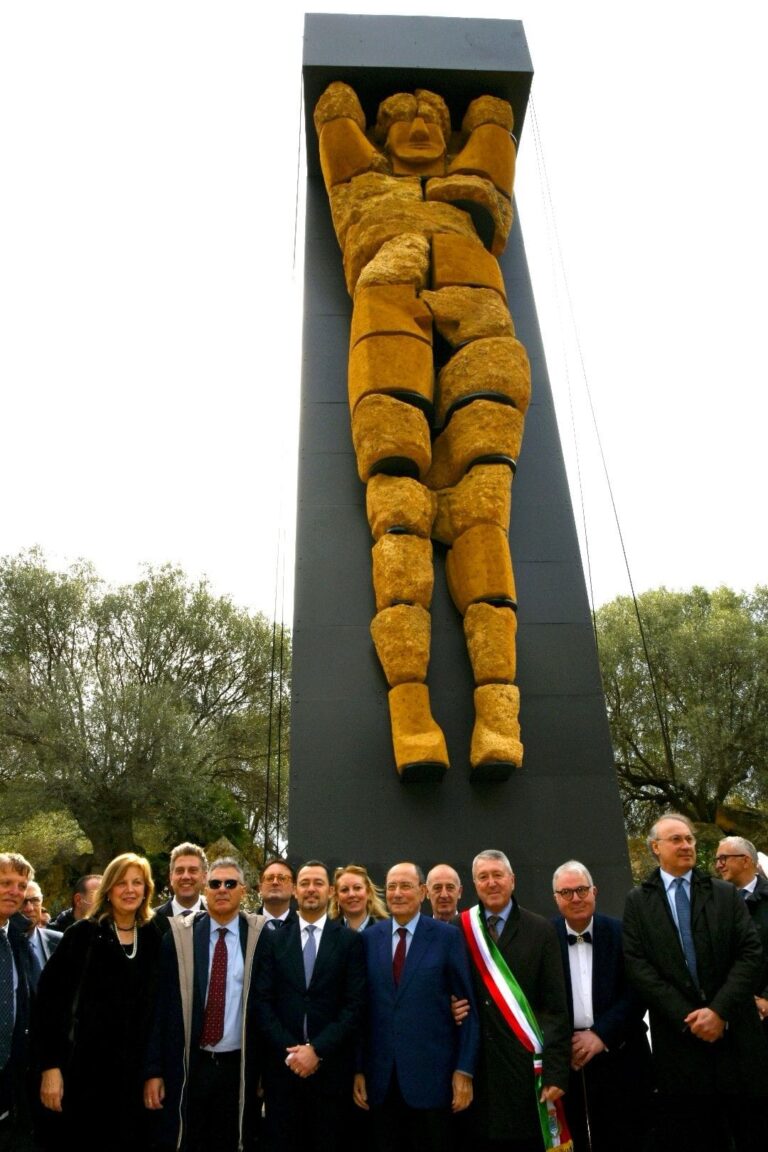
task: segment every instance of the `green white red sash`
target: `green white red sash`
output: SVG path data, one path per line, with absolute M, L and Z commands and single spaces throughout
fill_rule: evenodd
M 573 1148 L 561 1101 L 541 1103 L 543 1036 L 527 998 L 507 964 L 496 943 L 489 935 L 481 907 L 477 905 L 461 913 L 461 924 L 473 962 L 481 976 L 486 989 L 507 1024 L 524 1049 L 531 1054 L 536 1098 L 545 1150 L 549 1152 L 572 1152 Z

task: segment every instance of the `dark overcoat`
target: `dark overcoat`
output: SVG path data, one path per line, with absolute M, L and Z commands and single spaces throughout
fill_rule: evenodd
M 749 1083 L 751 1095 L 768 1095 L 768 1049 L 764 1042 L 753 997 L 762 966 L 761 946 L 742 897 L 734 886 L 693 869 L 692 880 L 691 918 L 699 981 L 698 989 L 690 975 L 659 870 L 655 870 L 647 881 L 629 892 L 624 915 L 624 948 L 628 979 L 649 1006 L 655 1075 L 659 1089 L 666 1094 L 742 1094 Z M 694 1037 L 683 1021 L 691 1011 L 704 1006 L 710 1007 L 728 1024 L 724 1036 L 713 1044 Z

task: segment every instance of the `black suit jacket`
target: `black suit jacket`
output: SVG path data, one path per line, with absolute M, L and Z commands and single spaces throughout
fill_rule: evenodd
M 592 925 L 592 1005 L 594 1020 L 592 1030 L 600 1037 L 607 1049 L 588 1063 L 587 1071 L 603 1090 L 610 1091 L 617 1082 L 630 1083 L 648 1079 L 650 1054 L 643 1017 L 646 1008 L 626 979 L 622 942 L 622 925 L 621 920 L 595 913 Z M 558 916 L 553 920 L 558 936 L 562 959 L 570 1024 L 573 1029 L 573 1001 L 567 925 L 564 917 Z
M 655 1072 L 660 1091 L 671 1094 L 743 1093 L 749 1083 L 753 1094 L 768 1095 L 768 1048 L 764 1043 L 753 998 L 762 965 L 761 945 L 742 898 L 734 886 L 694 870 L 692 880 L 691 915 L 699 981 L 697 989 L 689 972 L 658 867 L 646 881 L 628 894 L 624 916 L 624 948 L 628 979 L 649 1007 Z M 691 1035 L 683 1020 L 694 1008 L 711 1007 L 729 1025 L 722 1039 L 712 1044 Z
M 31 998 L 33 985 L 31 952 L 26 933 L 29 921 L 19 913 L 11 917 L 8 924 L 8 938 L 17 972 L 17 984 L 14 1025 L 10 1056 L 5 1068 L 0 1071 L 0 1114 L 14 1107 L 23 1091 L 23 1081 L 28 1066 Z
M 554 926 L 542 917 L 523 909 L 514 901 L 510 916 L 499 941 L 500 951 L 529 1001 L 544 1037 L 543 1060 L 543 1084 L 568 1089 L 571 1039 L 560 950 Z M 473 1105 L 480 1136 L 492 1140 L 534 1139 L 541 1134 L 535 1100 L 531 1056 L 515 1038 L 489 994 L 475 966 L 471 964 L 479 1008 L 482 1038 L 479 1064 L 475 1080 L 475 1101 Z
M 743 898 L 753 923 L 759 935 L 763 952 L 763 965 L 757 988 L 757 994 L 764 998 L 768 999 L 768 879 L 758 874 L 755 889 L 747 897 Z
M 336 920 L 327 919 L 323 930 L 309 987 L 305 983 L 299 919 L 295 915 L 281 930 L 262 933 L 254 963 L 251 1000 L 252 1024 L 257 1030 L 262 1042 L 265 1082 L 279 1091 L 280 1084 L 296 1077 L 285 1064 L 286 1048 L 304 1043 L 304 1020 L 306 1015 L 308 1039 L 322 1062 L 316 1076 L 331 1091 L 351 1092 L 355 1049 L 365 1000 L 366 978 L 361 936 Z

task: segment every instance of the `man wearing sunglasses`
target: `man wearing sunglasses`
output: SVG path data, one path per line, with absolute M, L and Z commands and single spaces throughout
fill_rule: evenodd
M 571 1074 L 565 1100 L 565 1109 L 576 1152 L 586 1148 L 594 1152 L 613 1152 L 619 1131 L 624 1152 L 634 1152 L 644 1147 L 650 1092 L 650 1054 L 643 1017 L 644 1007 L 627 983 L 624 971 L 621 921 L 596 912 L 597 889 L 586 866 L 573 859 L 561 865 L 553 875 L 553 896 L 560 914 L 554 920 L 561 951 L 571 1027 Z
M 148 1055 L 144 1093 L 145 1105 L 152 1110 L 162 1110 L 162 1148 L 184 1147 L 185 1152 L 201 1152 L 215 1148 L 217 1152 L 234 1152 L 248 1145 L 249 1132 L 244 1111 L 245 1099 L 257 1099 L 250 1089 L 258 1077 L 251 1058 L 246 1059 L 244 1008 L 247 1001 L 253 957 L 265 919 L 240 910 L 246 891 L 242 869 L 235 859 L 223 856 L 211 865 L 204 890 L 207 910 L 190 917 L 171 917 L 163 943 L 154 1028 Z
M 768 880 L 758 872 L 758 855 L 755 846 L 751 841 L 739 836 L 730 836 L 718 843 L 714 864 L 720 878 L 734 885 L 739 891 L 760 937 L 763 950 L 763 967 L 755 998 L 758 1014 L 763 1022 L 763 1032 L 768 1042 Z
M 754 991 L 761 972 L 762 950 L 745 905 L 735 888 L 696 869 L 696 834 L 689 818 L 668 812 L 650 830 L 648 847 L 659 867 L 628 895 L 624 915 L 624 948 L 628 978 L 648 1006 L 659 1115 L 654 1149 L 658 1152 L 721 1152 L 725 1148 L 745 1152 L 768 1147 L 768 1055 L 754 1003 Z

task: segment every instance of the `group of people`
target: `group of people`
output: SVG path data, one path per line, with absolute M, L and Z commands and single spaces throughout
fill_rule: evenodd
M 0 853 L 0 1151 L 59 1147 L 203 1151 L 331 1152 L 344 1149 L 505 1152 L 716 1149 L 768 1148 L 768 881 L 757 873 L 757 853 L 748 841 L 728 836 L 717 849 L 718 880 L 696 869 L 695 833 L 686 818 L 671 813 L 658 820 L 648 839 L 657 870 L 628 896 L 623 922 L 596 912 L 597 887 L 584 863 L 568 860 L 553 873 L 555 915 L 550 921 L 519 906 L 510 859 L 500 850 L 481 850 L 471 865 L 477 904 L 461 913 L 462 883 L 453 866 L 439 863 L 426 875 L 410 860 L 392 865 L 380 890 L 360 864 L 329 871 L 321 861 L 308 860 L 297 871 L 281 857 L 266 862 L 259 878 L 260 913 L 245 912 L 246 885 L 240 862 L 227 856 L 208 863 L 202 847 L 185 842 L 170 854 L 170 899 L 152 910 L 154 884 L 148 861 L 126 852 L 79 888 L 65 932 L 40 925 L 42 895 L 29 862 L 15 852 Z M 643 1018 L 650 1017 L 652 1052 Z

